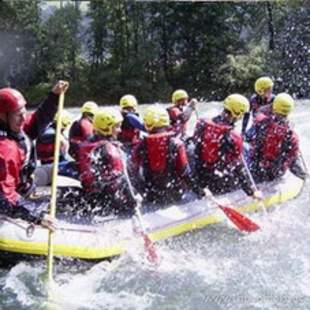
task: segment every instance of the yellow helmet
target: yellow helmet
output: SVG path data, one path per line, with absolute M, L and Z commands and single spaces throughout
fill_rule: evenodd
M 255 85 L 255 90 L 258 95 L 263 96 L 266 90 L 273 87 L 274 84 L 270 77 L 261 77 L 260 78 L 256 80 Z
M 285 93 L 279 93 L 275 98 L 273 102 L 273 112 L 278 114 L 286 116 L 293 110 L 295 105 L 294 100 L 289 94 Z
M 134 108 L 134 110 L 137 106 L 138 105 L 137 100 L 133 95 L 127 94 L 129 95 L 124 95 L 120 100 L 120 106 L 122 109 L 125 108 Z
M 113 108 L 101 108 L 103 109 L 98 109 L 94 116 L 93 124 L 94 128 L 94 130 L 101 134 L 101 135 L 108 136 L 112 135 L 113 127 L 117 124 L 121 123 L 123 120 L 123 118 L 121 114 L 117 109 Z
M 153 130 L 155 128 L 159 128 L 167 126 L 170 124 L 170 120 L 169 115 L 166 109 L 163 108 L 158 105 L 153 105 L 149 107 L 145 110 L 144 117 L 143 117 L 145 128 L 149 131 Z
M 224 109 L 228 110 L 231 114 L 233 117 L 237 118 L 241 117 L 244 113 L 249 111 L 249 106 L 250 108 L 249 102 L 247 98 L 239 94 L 232 94 L 225 98 L 224 103 Z
M 60 113 L 61 117 L 61 125 L 62 129 L 65 129 L 72 124 L 72 122 L 73 118 L 71 114 L 64 110 L 63 110 L 61 114 Z M 58 118 L 58 114 L 57 112 L 54 118 L 54 122 L 55 120 L 57 123 Z
M 172 95 L 172 103 L 174 104 L 178 103 L 176 102 L 182 99 L 187 99 L 189 98 L 188 93 L 184 90 L 180 89 L 175 91 L 174 91 Z
M 91 101 L 88 101 L 86 102 L 85 102 L 81 108 L 81 113 L 85 113 L 96 114 L 94 113 L 98 110 L 98 106 L 95 102 Z

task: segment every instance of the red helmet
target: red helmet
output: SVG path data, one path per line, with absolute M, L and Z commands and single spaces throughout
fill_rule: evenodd
M 18 91 L 12 88 L 3 88 L 1 89 L 0 90 L 0 113 L 6 113 L 13 112 L 25 106 L 26 105 L 26 101 L 22 94 Z

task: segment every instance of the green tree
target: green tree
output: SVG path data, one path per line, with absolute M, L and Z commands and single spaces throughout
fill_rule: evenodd
M 42 31 L 43 33 L 41 43 L 42 52 L 41 57 L 41 67 L 47 81 L 52 81 L 59 78 L 67 79 L 73 82 L 78 82 L 77 69 L 77 63 L 81 50 L 81 44 L 79 27 L 81 19 L 80 11 L 76 9 L 73 5 L 68 5 L 56 10 L 42 26 Z
M 16 87 L 25 87 L 31 85 L 35 80 L 38 55 L 38 42 L 40 34 L 40 1 L 31 1 L 2 1 L 0 4 L 1 28 L 1 48 L 0 52 L 1 62 L 1 76 L 2 84 L 10 84 Z

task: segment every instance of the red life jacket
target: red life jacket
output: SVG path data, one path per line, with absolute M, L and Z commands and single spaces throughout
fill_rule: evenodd
M 118 137 L 118 138 L 122 143 L 135 144 L 139 141 L 140 135 L 140 131 L 136 128 L 135 128 L 131 125 L 126 117 L 126 113 L 123 112 L 122 114 L 124 118 L 124 119 L 121 126 L 121 131 Z M 138 115 L 136 112 L 135 114 L 138 116 Z
M 93 167 L 92 166 L 93 154 L 94 150 L 100 147 L 105 146 L 106 156 L 108 162 L 102 166 L 102 170 L 100 172 L 100 176 L 103 181 L 118 175 L 124 171 L 123 165 L 120 152 L 118 148 L 112 142 L 104 140 L 98 140 L 100 141 L 89 142 L 89 141 L 82 143 L 79 149 L 78 158 L 78 169 L 80 173 L 80 179 L 84 189 L 89 192 L 93 192 L 97 190 L 94 186 L 96 179 L 95 172 Z
M 144 139 L 145 153 L 145 161 L 144 166 L 147 171 L 152 174 L 163 173 L 170 169 L 169 164 L 169 160 L 171 156 L 169 156 L 171 151 L 170 148 L 170 140 L 174 133 L 170 132 L 165 132 L 163 133 L 153 134 L 149 136 Z
M 24 194 L 24 190 L 30 186 L 31 176 L 35 168 L 36 163 L 35 160 L 35 154 L 33 144 L 27 135 L 23 132 L 16 135 L 11 133 L 11 135 L 0 129 L 0 195 L 3 195 L 8 201 L 14 205 L 20 199 L 20 195 Z
M 208 165 L 213 165 L 218 162 L 223 160 L 228 163 L 234 160 L 238 159 L 242 152 L 243 144 L 242 137 L 238 133 L 233 130 L 231 126 L 216 123 L 211 120 L 203 120 L 204 124 L 203 132 L 200 144 L 200 152 L 199 157 L 201 161 Z M 221 154 L 222 149 L 223 145 L 223 139 L 226 134 L 229 134 L 231 138 L 235 148 L 234 153 L 228 150 L 225 154 Z M 221 158 L 222 155 L 225 158 Z
M 36 139 L 41 131 L 45 129 L 52 120 L 56 111 L 58 96 L 52 93 L 51 93 L 36 112 L 31 113 L 27 115 L 25 123 L 23 125 L 24 132 L 19 134 L 25 135 L 25 140 L 13 137 L 6 132 L 6 128 L 3 130 L 1 123 L 0 126 L 0 195 L 7 199 L 11 203 L 15 206 L 20 197 L 20 192 L 22 196 L 29 186 L 27 185 L 30 183 L 29 178 L 35 167 L 35 158 L 33 150 L 30 146 L 32 140 Z
M 93 135 L 93 124 L 86 118 L 81 118 L 81 119 L 74 122 L 70 128 L 69 135 L 70 146 L 69 149 L 69 154 L 76 160 L 77 160 L 78 152 L 79 145 Z
M 174 106 L 167 108 L 167 109 L 170 119 L 170 123 L 173 128 L 174 132 L 178 134 L 185 134 L 187 130 L 187 122 L 182 122 L 182 121 L 178 119 L 179 115 L 183 113 L 183 109 L 178 106 Z
M 271 120 L 273 119 L 267 119 L 268 122 L 263 140 L 258 143 L 260 147 L 259 151 L 261 155 L 260 159 L 262 166 L 269 166 L 273 162 L 281 155 L 283 151 L 284 143 L 288 142 L 287 139 L 290 130 L 288 123 L 281 124 L 278 122 Z M 266 119 L 265 117 L 262 121 Z
M 53 162 L 54 158 L 54 153 L 55 137 L 56 133 L 54 128 L 53 127 L 49 127 L 42 135 L 38 137 L 36 145 L 37 157 L 41 162 L 42 163 L 49 163 Z M 60 155 L 61 159 L 59 160 L 63 160 L 65 155 L 66 150 L 66 146 L 63 140 L 64 138 L 61 134 L 60 149 Z

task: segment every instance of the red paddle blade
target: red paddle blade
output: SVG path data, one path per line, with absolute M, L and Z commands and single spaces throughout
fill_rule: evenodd
M 147 254 L 147 256 L 148 260 L 152 263 L 157 263 L 159 260 L 159 258 L 157 254 L 156 249 L 153 242 L 152 241 L 146 233 L 141 232 L 144 242 L 144 247 Z
M 226 206 L 223 206 L 221 205 L 219 206 L 226 215 L 235 225 L 240 231 L 253 232 L 257 231 L 257 230 L 261 228 L 255 223 L 247 217 L 233 209 Z

